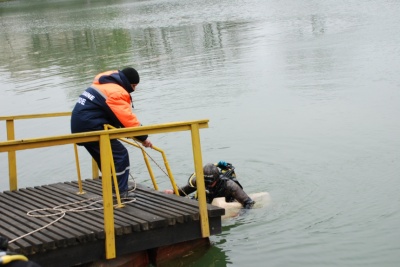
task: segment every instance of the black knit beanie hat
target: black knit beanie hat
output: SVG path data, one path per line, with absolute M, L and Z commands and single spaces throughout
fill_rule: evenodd
M 140 82 L 140 78 L 138 73 L 135 69 L 131 67 L 126 67 L 128 68 L 124 68 L 121 72 L 123 73 L 130 83 L 131 84 L 138 84 Z

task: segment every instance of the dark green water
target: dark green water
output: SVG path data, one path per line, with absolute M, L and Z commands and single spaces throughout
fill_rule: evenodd
M 224 221 L 223 234 L 211 237 L 214 246 L 204 254 L 187 257 L 173 266 L 377 266 L 394 267 L 400 265 L 400 120 L 400 15 L 400 2 L 393 0 L 382 1 L 284 0 L 210 0 L 96 1 L 35 0 L 0 2 L 0 116 L 6 115 L 70 111 L 81 92 L 87 87 L 98 72 L 132 65 L 141 73 L 141 82 L 133 96 L 136 112 L 143 125 L 197 119 L 210 119 L 210 128 L 200 131 L 204 162 L 215 162 L 221 159 L 234 163 L 241 183 L 249 193 L 267 191 L 271 194 L 272 204 L 252 210 L 244 216 Z M 72 146 L 18 152 L 19 187 L 76 179 Z M 173 172 L 180 185 L 185 183 L 193 168 L 190 136 L 184 133 L 151 136 L 153 143 L 166 151 Z M 69 133 L 69 118 L 21 121 L 16 124 L 17 139 Z M 140 155 L 132 149 L 132 175 L 140 182 L 151 185 Z M 0 154 L 0 190 L 8 190 L 7 157 Z M 90 162 L 86 151 L 80 150 L 83 177 L 90 177 Z M 169 188 L 168 179 L 161 176 L 158 180 L 161 189 Z M 0 140 L 6 139 L 4 122 L 0 127 Z

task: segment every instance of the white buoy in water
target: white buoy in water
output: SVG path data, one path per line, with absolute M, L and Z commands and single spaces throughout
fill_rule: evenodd
M 211 204 L 225 209 L 225 215 L 220 218 L 223 218 L 221 219 L 234 217 L 238 215 L 240 210 L 242 209 L 242 205 L 238 202 L 226 202 L 224 197 L 219 197 L 221 198 L 214 198 Z M 257 193 L 249 194 L 250 198 L 255 201 L 255 206 L 254 204 L 253 209 L 264 207 L 268 205 L 271 201 L 270 193 L 266 192 L 261 192 Z

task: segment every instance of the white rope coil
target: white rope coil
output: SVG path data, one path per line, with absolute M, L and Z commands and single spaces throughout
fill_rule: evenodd
M 51 222 L 44 226 L 30 232 L 14 239 L 8 242 L 12 243 L 18 240 L 34 233 L 42 230 L 52 225 L 60 220 L 69 212 L 83 212 L 90 211 L 99 210 L 103 209 L 103 206 L 99 207 L 87 208 L 103 201 L 100 197 L 93 197 L 95 198 L 86 199 L 79 201 L 71 203 L 64 204 L 51 208 L 45 208 L 32 210 L 27 212 L 27 216 L 31 217 L 42 218 L 56 216 L 60 215 L 60 217 Z M 126 204 L 131 203 L 136 201 L 136 198 L 120 198 L 126 200 L 121 204 Z M 82 206 L 73 208 L 68 208 L 68 206 L 77 205 L 84 203 L 89 201 L 93 201 L 92 202 Z M 41 212 L 48 212 L 51 214 L 35 214 Z M 136 182 L 135 187 L 132 191 L 136 190 Z M 113 206 L 117 208 L 117 204 Z

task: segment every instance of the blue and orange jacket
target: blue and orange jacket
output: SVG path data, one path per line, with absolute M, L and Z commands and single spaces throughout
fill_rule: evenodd
M 101 73 L 96 76 L 91 86 L 86 89 L 80 96 L 72 112 L 71 121 L 71 132 L 74 133 L 99 130 L 104 130 L 104 124 L 109 124 L 117 128 L 126 127 L 136 127 L 142 125 L 132 111 L 132 100 L 130 94 L 133 90 L 129 82 L 125 76 L 121 71 L 116 70 Z M 147 139 L 147 135 L 136 137 L 142 141 Z

